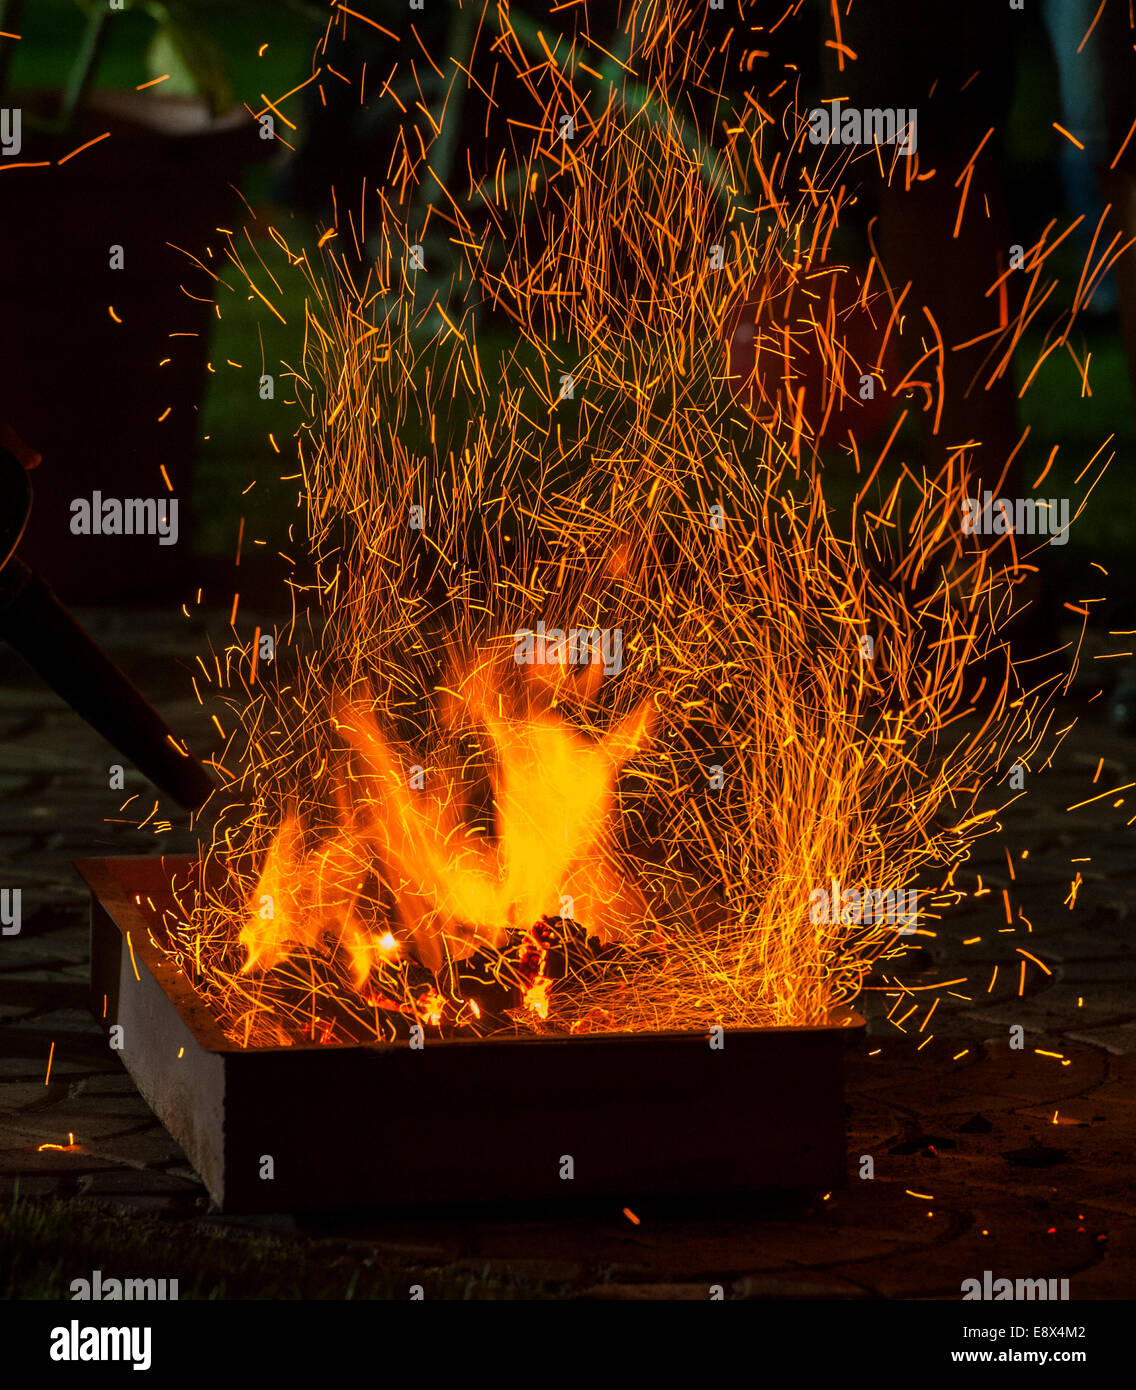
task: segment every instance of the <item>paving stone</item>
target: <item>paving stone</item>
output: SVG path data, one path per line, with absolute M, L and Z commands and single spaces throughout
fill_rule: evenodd
M 39 935 L 27 931 L 18 937 L 5 938 L 0 946 L 0 984 L 10 970 L 17 970 L 28 964 L 56 966 L 61 963 L 80 962 L 87 959 L 87 950 L 75 940 L 61 932 Z
M 187 1164 L 174 1164 L 165 1171 L 171 1176 L 179 1177 L 192 1182 L 199 1183 L 200 1179 L 195 1170 Z
M 49 1052 L 47 1047 L 33 1056 L 26 1054 L 27 1034 L 19 1036 L 21 1056 L 0 1057 L 0 1083 L 6 1078 L 17 1078 L 21 1080 L 37 1079 L 42 1083 L 46 1078 Z M 51 1064 L 51 1084 L 56 1084 L 69 1077 L 90 1075 L 93 1069 L 91 1064 L 72 1060 L 60 1055 L 58 1048 Z M 3 1092 L 0 1088 L 0 1110 L 3 1105 Z M 15 1037 L 15 1033 L 9 1033 L 8 1038 Z
M 1110 1027 L 1102 1027 L 1068 1034 L 1071 1040 L 1102 1048 L 1115 1055 L 1136 1054 L 1136 1022 Z
M 0 1174 L 10 1177 L 47 1174 L 66 1180 L 74 1185 L 83 1174 L 99 1169 L 110 1170 L 117 1166 L 114 1161 L 84 1152 L 68 1152 L 60 1150 L 40 1150 L 34 1144 L 18 1149 L 0 1149 Z M 65 1134 L 61 1139 L 66 1142 Z
M 38 1032 L 45 1032 L 57 1034 L 97 1034 L 101 1036 L 101 1029 L 88 1010 L 64 1009 L 41 1013 L 37 1013 L 31 1018 L 15 1022 L 12 1026 L 13 1031 L 33 1028 Z
M 10 1082 L 4 1085 L 1 1093 L 4 1114 L 13 1115 L 35 1107 L 55 1107 L 64 1092 L 58 1081 L 52 1086 L 45 1086 L 43 1078 L 38 1078 L 16 1083 Z
M 0 1024 L 25 1018 L 34 1012 L 33 1006 L 0 1002 Z
M 74 1098 L 83 1097 L 98 1100 L 99 1098 L 125 1096 L 133 1099 L 139 1097 L 133 1078 L 119 1066 L 114 1072 L 85 1076 L 72 1083 L 69 1089 L 69 1097 Z
M 156 1120 L 152 1120 L 145 1128 L 129 1134 L 116 1133 L 96 1140 L 92 1146 L 101 1157 L 126 1167 L 135 1168 L 164 1168 L 170 1164 L 185 1161 L 185 1156 L 180 1148 Z
M 112 1197 L 120 1195 L 138 1195 L 175 1197 L 198 1197 L 204 1190 L 200 1181 L 189 1180 L 171 1173 L 152 1169 L 108 1170 L 86 1175 L 80 1180 L 79 1189 L 82 1195 L 90 1197 Z
M 152 1121 L 152 1113 L 141 1098 L 136 1095 L 114 1097 L 99 1101 L 94 1098 L 87 1104 L 64 1097 L 41 1109 L 27 1109 L 11 1114 L 10 1121 L 28 1127 L 34 1124 L 37 1131 L 48 1125 L 57 1130 L 61 1128 L 81 1136 L 85 1142 L 105 1141 L 109 1146 L 116 1138 Z

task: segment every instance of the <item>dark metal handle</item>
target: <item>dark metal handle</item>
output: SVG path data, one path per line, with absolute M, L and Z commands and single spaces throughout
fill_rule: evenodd
M 216 788 L 211 778 L 134 686 L 62 605 L 45 582 L 15 555 L 0 574 L 0 639 L 10 642 L 70 706 L 161 789 L 189 811 L 199 809 Z

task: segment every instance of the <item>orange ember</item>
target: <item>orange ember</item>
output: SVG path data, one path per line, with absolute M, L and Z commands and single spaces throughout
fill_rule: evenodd
M 858 270 L 833 249 L 846 192 L 825 160 L 802 172 L 780 153 L 813 154 L 792 98 L 780 125 L 753 103 L 730 113 L 715 148 L 673 94 L 697 76 L 698 16 L 689 6 L 627 5 L 622 48 L 607 57 L 585 42 L 542 47 L 490 5 L 495 61 L 534 110 L 513 128 L 511 155 L 482 179 L 468 159 L 439 163 L 483 95 L 476 89 L 402 147 L 388 174 L 311 247 L 271 233 L 284 261 L 267 277 L 230 242 L 229 259 L 255 292 L 300 331 L 294 466 L 316 578 L 292 585 L 293 615 L 273 632 L 272 660 L 239 635 L 225 657 L 226 785 L 198 891 L 185 887 L 168 946 L 233 1037 L 250 1045 L 526 1032 L 638 1031 L 819 1023 L 874 980 L 902 996 L 903 955 L 967 892 L 957 881 L 974 837 L 995 828 L 1010 764 L 1029 763 L 1047 732 L 1056 679 L 1036 689 L 1008 656 L 1005 633 L 1033 564 L 1020 535 L 978 543 L 959 525 L 981 445 L 964 439 L 933 472 L 913 462 L 901 426 L 922 412 L 938 428 L 948 352 L 873 264 Z M 912 926 L 809 904 L 839 887 L 922 904 Z M 848 384 L 866 373 L 892 407 L 885 434 L 877 406 L 861 431 Z M 905 379 L 893 361 L 907 319 L 925 351 Z M 575 121 L 572 141 L 555 137 L 566 111 Z

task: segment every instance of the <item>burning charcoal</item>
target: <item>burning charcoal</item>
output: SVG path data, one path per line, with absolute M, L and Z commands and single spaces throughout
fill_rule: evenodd
M 445 988 L 460 1010 L 463 1004 L 472 1008 L 478 1033 L 492 1032 L 496 1028 L 513 1031 L 530 1019 L 541 1019 L 547 1015 L 550 998 L 554 991 L 571 990 L 574 982 L 581 982 L 619 955 L 618 947 L 603 947 L 596 937 L 589 937 L 583 927 L 573 921 L 551 916 L 540 919 L 525 933 L 515 935 L 500 952 L 486 948 L 453 965 Z
M 538 921 L 521 940 L 517 949 L 517 970 L 522 979 L 531 985 L 539 976 L 561 981 L 597 970 L 604 962 L 616 959 L 620 953 L 618 947 L 601 945 L 597 936 L 588 936 L 585 928 L 571 919 L 549 916 Z

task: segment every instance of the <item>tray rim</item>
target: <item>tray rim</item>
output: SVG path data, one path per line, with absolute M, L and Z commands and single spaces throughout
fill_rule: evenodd
M 121 874 L 131 866 L 193 867 L 192 856 L 115 856 L 74 859 L 73 866 L 87 886 L 92 900 L 117 927 L 136 965 L 144 965 L 201 1049 L 219 1057 L 266 1058 L 303 1053 L 331 1056 L 344 1053 L 394 1055 L 408 1051 L 407 1042 L 297 1042 L 289 1045 L 245 1046 L 228 1039 L 214 1019 L 210 1006 L 187 977 L 153 945 L 150 938 L 151 926 Z M 707 1032 L 700 1030 L 615 1031 L 548 1035 L 509 1035 L 481 1038 L 430 1038 L 427 1049 L 495 1048 L 572 1047 L 687 1043 L 706 1040 Z M 727 1038 L 772 1039 L 787 1035 L 832 1039 L 842 1036 L 851 1044 L 865 1037 L 866 1020 L 851 1007 L 840 1007 L 823 1023 L 725 1028 Z

